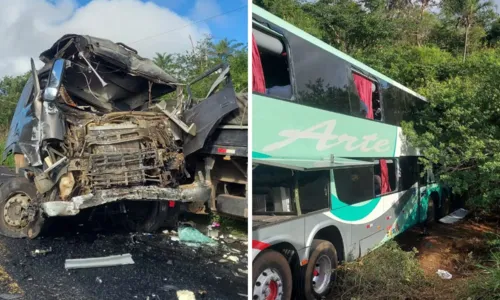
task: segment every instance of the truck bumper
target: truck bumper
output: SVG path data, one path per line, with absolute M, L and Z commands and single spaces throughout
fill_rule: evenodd
M 95 194 L 90 194 L 74 197 L 69 201 L 56 201 L 46 202 L 41 205 L 44 213 L 49 217 L 60 216 L 70 216 L 78 214 L 82 208 L 83 209 L 123 200 L 144 201 L 167 201 L 190 202 L 198 202 L 205 203 L 210 199 L 211 189 L 209 186 L 197 182 L 187 185 L 182 185 L 177 188 L 162 188 L 154 186 L 142 186 L 127 188 L 117 188 L 101 190 L 96 191 Z
M 217 212 L 223 213 L 229 215 L 242 218 L 248 218 L 248 201 L 246 197 L 241 197 L 223 194 L 217 196 L 216 200 L 216 204 Z

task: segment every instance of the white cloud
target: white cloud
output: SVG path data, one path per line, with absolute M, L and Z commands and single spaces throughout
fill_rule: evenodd
M 192 18 L 196 20 L 203 20 L 209 18 L 211 19 L 207 20 L 214 22 L 218 25 L 228 25 L 228 17 L 225 15 L 220 15 L 224 12 L 216 0 L 197 0 L 194 7 L 191 12 Z M 217 15 L 219 17 L 212 18 Z
M 95 0 L 82 7 L 77 7 L 75 0 L 57 0 L 55 5 L 47 0 L 0 0 L 0 78 L 6 75 L 18 75 L 29 70 L 29 57 L 33 57 L 39 68 L 41 64 L 38 59 L 40 53 L 51 46 L 58 39 L 67 33 L 86 34 L 109 39 L 115 42 L 122 42 L 138 50 L 140 55 L 147 57 L 153 57 L 156 52 L 165 52 L 170 53 L 183 52 L 191 47 L 189 36 L 195 41 L 199 40 L 205 34 L 210 33 L 206 26 L 188 24 L 197 20 L 181 16 L 168 9 L 149 2 L 144 3 L 139 0 Z M 138 42 L 132 43 L 147 37 L 155 36 L 167 31 L 171 32 Z

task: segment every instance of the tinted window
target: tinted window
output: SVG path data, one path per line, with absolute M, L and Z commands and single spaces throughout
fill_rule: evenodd
M 357 168 L 338 169 L 334 170 L 334 176 L 337 194 L 338 198 L 343 202 L 349 204 L 353 204 L 374 198 L 374 171 L 373 167 L 355 167 Z
M 377 195 L 381 194 L 385 194 L 396 191 L 398 190 L 397 186 L 396 161 L 394 160 L 385 160 L 387 166 L 389 186 L 390 186 L 390 191 L 384 192 L 386 193 L 381 193 L 381 185 L 382 183 L 380 163 L 376 163 L 374 166 L 374 180 L 375 194 Z
M 325 209 L 330 207 L 329 190 L 328 191 L 329 179 L 329 171 L 319 171 L 315 172 L 302 172 L 298 174 L 299 176 L 298 182 L 299 184 L 299 196 L 301 209 L 303 214 L 319 210 Z
M 400 157 L 399 161 L 401 176 L 400 181 L 401 189 L 404 190 L 411 188 L 411 186 L 419 180 L 418 157 L 411 156 L 413 157 Z
M 293 194 L 293 174 L 291 170 L 280 168 L 260 165 L 253 170 L 253 192 L 252 201 L 254 213 L 287 212 L 294 212 L 295 210 L 292 200 Z
M 298 93 L 297 97 L 299 102 L 306 105 L 322 109 L 341 113 L 350 114 L 351 108 L 348 91 L 350 82 L 346 63 L 332 54 L 301 38 L 289 33 L 284 33 L 287 39 L 291 50 L 291 59 L 293 63 L 293 72 Z M 359 106 L 352 110 L 359 114 Z
M 383 90 L 383 106 L 385 121 L 386 123 L 399 126 L 403 117 L 403 113 L 405 105 L 405 93 L 399 89 L 391 85 L 387 89 Z

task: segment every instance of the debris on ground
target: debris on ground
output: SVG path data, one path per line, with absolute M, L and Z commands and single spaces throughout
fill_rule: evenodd
M 179 228 L 178 234 L 180 241 L 184 242 L 185 243 L 206 244 L 212 245 L 216 244 L 216 242 L 199 231 L 195 228 L 187 226 L 184 226 Z
M 231 255 L 232 256 L 228 256 L 227 259 L 236 263 L 240 262 L 239 261 L 239 258 L 237 256 Z
M 19 294 L 0 294 L 0 299 L 5 300 L 10 300 L 19 299 L 23 297 L 23 295 Z
M 173 236 L 169 239 L 171 239 L 171 241 L 180 241 L 179 237 L 175 236 Z
M 103 281 L 102 280 L 100 277 L 96 277 L 96 282 L 100 284 L 102 284 Z
M 249 271 L 245 270 L 238 268 L 238 270 L 237 268 L 238 272 L 245 274 L 248 274 L 248 272 Z
M 449 280 L 450 279 L 452 278 L 452 274 L 451 274 L 447 271 L 439 269 L 438 270 L 437 272 L 436 272 L 440 278 Z
M 173 264 L 172 260 L 168 260 L 167 263 L 167 265 L 173 265 Z
M 239 296 L 247 298 L 247 295 L 246 294 L 238 293 Z
M 447 224 L 453 224 L 463 219 L 469 212 L 468 210 L 461 208 L 444 217 L 439 220 L 439 222 Z
M 160 289 L 167 292 L 175 290 L 178 290 L 179 288 L 173 285 L 163 285 Z
M 215 222 L 212 222 L 211 226 L 215 228 L 216 228 L 220 227 L 220 223 L 213 221 Z
M 46 255 L 48 253 L 52 252 L 52 248 L 50 247 L 47 249 L 36 249 L 32 251 L 31 252 L 31 256 L 35 257 L 41 255 Z
M 88 258 L 78 259 L 67 259 L 65 262 L 65 269 L 69 270 L 70 269 L 90 268 L 101 267 L 106 267 L 123 265 L 134 264 L 131 254 L 125 254 L 121 255 L 118 255 L 103 257 Z
M 188 290 L 180 290 L 182 291 L 177 291 L 177 296 L 178 300 L 196 300 L 195 296 L 193 292 Z

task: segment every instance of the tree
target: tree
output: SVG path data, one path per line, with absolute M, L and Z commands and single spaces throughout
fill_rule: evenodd
M 444 13 L 452 18 L 456 19 L 456 25 L 464 27 L 465 33 L 464 35 L 463 58 L 464 63 L 466 58 L 469 35 L 471 28 L 476 22 L 480 17 L 481 14 L 487 11 L 491 10 L 494 5 L 490 0 L 485 1 L 479 0 L 445 0 L 441 2 L 441 7 Z

